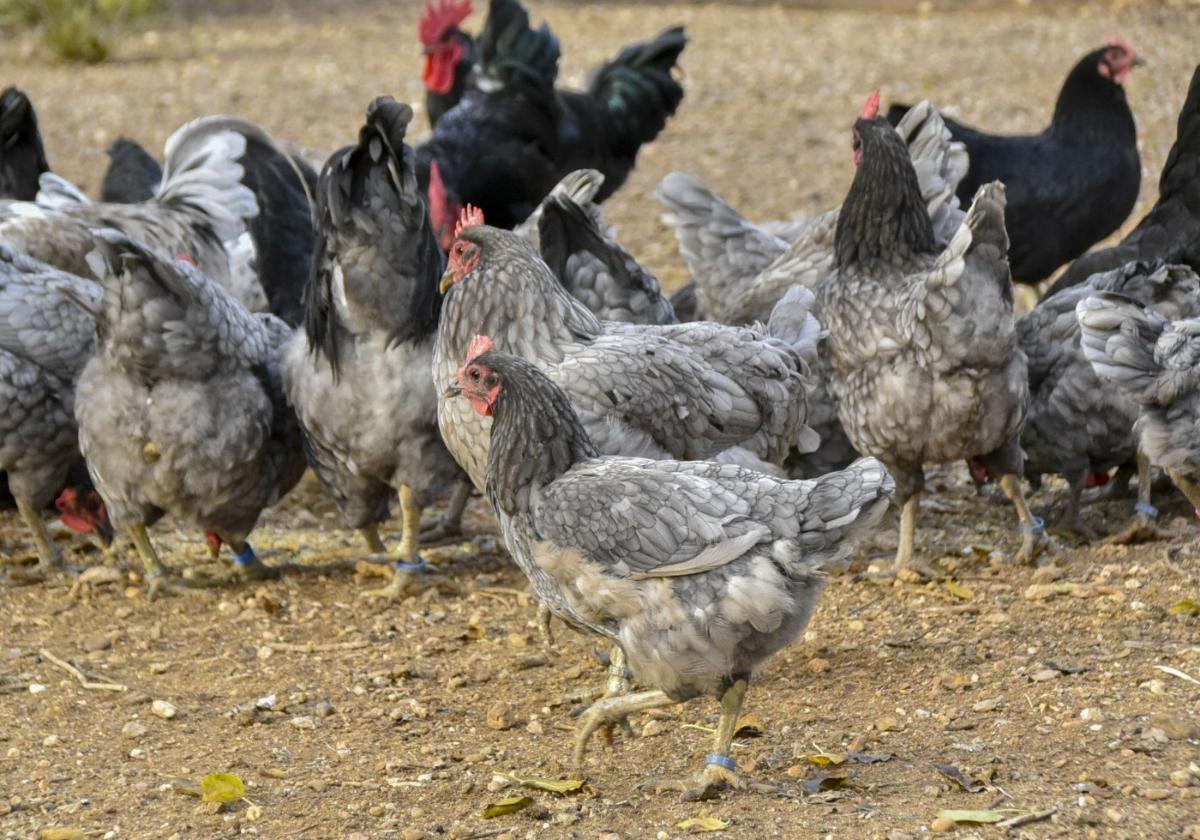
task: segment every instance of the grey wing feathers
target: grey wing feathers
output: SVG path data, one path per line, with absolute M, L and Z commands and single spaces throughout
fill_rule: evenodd
M 543 201 L 526 219 L 513 230 L 540 251 L 539 224 L 542 214 L 542 208 L 550 201 L 560 197 L 564 197 L 585 208 L 592 217 L 598 229 L 603 230 L 602 211 L 595 199 L 604 183 L 604 175 L 596 169 L 580 169 L 569 173 L 560 180 Z
M 265 326 L 226 291 L 189 264 L 171 260 L 115 231 L 101 231 L 98 236 L 105 244 L 104 306 L 98 320 L 98 333 L 106 353 L 128 371 L 150 382 L 162 378 L 202 379 L 223 368 L 257 366 L 268 361 L 272 340 Z
M 917 175 L 922 195 L 934 227 L 935 239 L 939 245 L 944 246 L 949 242 L 962 222 L 963 216 L 956 193 L 959 184 L 969 169 L 969 158 L 965 145 L 954 140 L 937 110 L 927 101 L 922 101 L 908 110 L 896 126 L 896 130 L 909 148 L 910 157 Z
M 95 322 L 93 313 L 99 308 L 101 288 L 93 282 L 62 272 L 0 245 L 0 347 L 32 362 L 69 384 L 76 378 L 93 351 L 95 340 Z
M 844 556 L 853 544 L 844 537 L 860 534 L 877 522 L 894 488 L 890 477 L 877 460 L 862 459 L 846 470 L 811 481 L 787 482 L 731 465 L 616 458 L 604 458 L 581 463 L 545 488 L 532 504 L 533 525 L 541 538 L 576 549 L 614 575 L 633 578 L 668 577 L 703 573 L 730 563 L 760 545 L 770 545 L 774 558 L 788 571 L 822 569 Z

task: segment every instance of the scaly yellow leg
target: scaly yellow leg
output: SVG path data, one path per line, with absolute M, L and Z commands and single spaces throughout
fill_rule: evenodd
M 1020 563 L 1031 563 L 1046 549 L 1047 545 L 1043 520 L 1032 515 L 1027 504 L 1020 478 L 1013 473 L 1002 476 L 999 483 L 1002 490 L 1015 507 L 1019 518 L 1022 542 L 1015 559 Z
M 145 525 L 140 523 L 130 527 L 130 535 L 143 564 L 148 585 L 148 597 L 153 600 L 161 592 L 171 590 L 169 579 L 172 575 L 171 570 L 161 562 L 150 539 Z

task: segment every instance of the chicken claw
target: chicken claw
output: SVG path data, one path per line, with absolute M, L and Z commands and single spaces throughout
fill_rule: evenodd
M 230 548 L 234 556 L 235 574 L 240 580 L 256 582 L 268 580 L 279 580 L 282 576 L 282 570 L 277 567 L 265 565 L 258 557 L 251 545 L 247 542 L 243 542 L 240 550 L 231 543 Z
M 554 647 L 554 640 L 552 628 L 552 614 L 548 606 L 543 602 L 538 602 L 536 614 L 536 622 L 539 635 L 545 647 L 549 650 L 553 651 Z
M 148 600 L 154 600 L 161 594 L 175 594 L 179 592 L 173 572 L 160 560 L 150 540 L 145 524 L 136 524 L 130 527 L 130 536 L 143 563 L 145 579 L 148 586 Z
M 578 772 L 582 771 L 587 745 L 592 735 L 604 726 L 618 723 L 629 715 L 675 704 L 666 694 L 658 690 L 651 690 L 600 699 L 584 712 L 576 727 L 576 737 L 571 766 Z
M 1011 473 L 1001 477 L 1000 482 L 1001 489 L 1011 501 L 1016 509 L 1020 523 L 1022 542 L 1014 559 L 1017 564 L 1031 564 L 1043 553 L 1052 547 L 1046 534 L 1044 522 L 1041 518 L 1034 516 L 1028 508 L 1019 478 Z
M 26 584 L 43 582 L 64 568 L 62 556 L 47 529 L 44 520 L 33 504 L 21 499 L 16 499 L 18 511 L 31 531 L 38 556 L 38 563 L 31 568 L 14 568 L 9 570 L 8 577 L 11 582 Z
M 416 496 L 410 487 L 402 485 L 399 492 L 403 523 L 403 534 L 398 552 L 399 558 L 392 563 L 392 581 L 384 588 L 362 592 L 360 597 L 396 602 L 415 594 L 432 585 L 451 594 L 459 594 L 461 589 L 458 585 L 433 571 L 418 551 L 420 539 L 419 535 L 422 509 L 416 502 Z M 384 548 L 376 532 L 363 529 L 369 546 Z

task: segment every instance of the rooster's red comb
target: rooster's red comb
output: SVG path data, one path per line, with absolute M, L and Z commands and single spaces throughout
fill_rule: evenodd
M 1112 47 L 1116 47 L 1126 52 L 1131 56 L 1136 55 L 1136 51 L 1130 42 L 1122 35 L 1118 32 L 1111 32 L 1106 39 L 1106 45 Z
M 494 345 L 493 341 L 489 337 L 482 335 L 475 335 L 470 342 L 467 353 L 467 364 L 469 364 L 478 357 L 492 350 Z
M 880 92 L 877 88 L 867 99 L 862 111 L 861 118 L 869 120 L 874 119 L 878 114 L 880 103 Z
M 483 212 L 478 208 L 468 203 L 462 211 L 454 233 L 456 238 L 465 228 L 484 224 L 484 219 Z
M 472 11 L 470 0 L 463 0 L 459 2 L 452 0 L 432 0 L 426 4 L 425 11 L 419 21 L 419 36 L 424 46 L 431 46 L 439 41 L 446 32 L 461 23 Z

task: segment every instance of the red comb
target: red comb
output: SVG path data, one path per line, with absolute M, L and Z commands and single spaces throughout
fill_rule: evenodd
M 191 255 L 186 252 L 181 252 L 175 258 L 177 262 L 181 262 L 190 264 L 195 266 L 195 262 L 191 256 Z
M 494 345 L 492 340 L 488 337 L 483 335 L 476 335 L 472 339 L 469 345 L 467 353 L 467 362 L 468 364 L 478 357 L 492 350 Z
M 1113 32 L 1107 36 L 1106 43 L 1109 46 L 1120 48 L 1132 56 L 1137 54 L 1132 45 L 1124 36 L 1117 32 Z
M 484 224 L 484 219 L 483 212 L 478 208 L 468 203 L 463 209 L 455 229 L 455 238 L 466 228 Z
M 426 47 L 437 43 L 446 32 L 461 23 L 472 11 L 470 0 L 463 0 L 459 2 L 452 0 L 440 0 L 440 2 L 428 2 L 419 23 L 419 38 Z
M 874 119 L 878 114 L 880 103 L 880 91 L 877 89 L 869 96 L 864 105 L 861 117 L 863 119 Z

